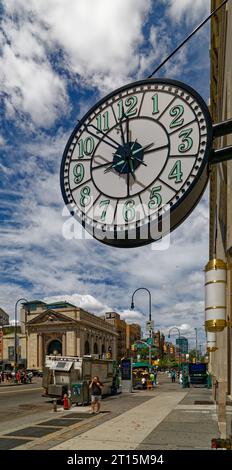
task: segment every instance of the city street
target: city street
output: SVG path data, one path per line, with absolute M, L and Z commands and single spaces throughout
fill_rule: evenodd
M 80 449 L 84 450 L 95 449 L 131 450 L 136 449 L 144 450 L 151 449 L 210 449 L 212 438 L 219 437 L 215 406 L 211 400 L 211 390 L 203 388 L 196 388 L 184 389 L 177 383 L 172 384 L 166 374 L 159 374 L 159 384 L 156 390 L 148 391 L 140 391 L 109 397 L 103 400 L 100 415 L 88 415 L 89 407 L 72 407 L 70 411 L 65 411 L 60 406 L 57 413 L 52 412 L 52 403 L 41 396 L 38 384 L 30 385 L 26 392 L 23 385 L 21 391 L 17 388 L 14 395 L 14 387 L 8 388 L 10 392 L 0 389 L 1 415 L 1 426 L 0 449 L 7 449 L 18 448 L 18 450 L 29 449 L 64 449 L 69 450 Z M 4 402 L 7 396 L 7 407 L 4 415 Z
M 48 411 L 53 407 L 49 401 L 41 396 L 43 392 L 41 385 L 42 378 L 35 378 L 33 384 L 21 385 L 0 385 L 0 426 L 1 432 L 17 426 L 30 423 L 37 419 L 42 415 L 47 416 Z

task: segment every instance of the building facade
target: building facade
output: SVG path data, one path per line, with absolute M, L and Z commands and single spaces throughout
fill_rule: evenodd
M 0 326 L 9 325 L 9 316 L 1 307 L 0 310 Z
M 231 416 L 229 412 L 232 402 L 232 362 L 231 358 L 232 346 L 232 333 L 231 329 L 232 315 L 232 160 L 212 166 L 210 176 L 210 228 L 209 251 L 209 260 L 220 259 L 225 263 L 227 269 L 226 292 L 226 316 L 227 326 L 221 331 L 216 331 L 216 346 L 215 351 L 209 353 L 209 369 L 213 376 L 213 396 L 216 401 L 218 421 L 222 438 L 232 433 L 231 426 Z M 232 56 L 231 52 L 232 38 L 232 3 L 228 2 L 211 20 L 211 47 L 210 51 L 211 73 L 210 109 L 213 122 L 218 123 L 232 118 Z M 232 144 L 232 134 L 215 139 L 215 148 L 221 148 Z M 211 9 L 213 10 L 221 4 L 221 0 L 211 0 Z
M 120 315 L 116 312 L 106 312 L 104 318 L 106 322 L 114 327 L 118 335 L 117 340 L 117 353 L 116 357 L 117 361 L 120 361 L 124 356 L 125 358 L 127 354 L 126 341 L 126 322 L 120 318 Z
M 163 354 L 164 342 L 165 338 L 163 334 L 159 330 L 155 332 L 153 332 L 153 341 L 154 345 L 157 349 L 157 356 L 158 358 L 162 358 Z
M 141 339 L 141 327 L 139 324 L 133 323 L 131 324 L 126 324 L 126 345 L 127 355 L 130 356 L 131 346 L 137 341 Z
M 49 304 L 39 301 L 24 303 L 20 313 L 21 314 L 22 332 L 26 334 L 27 344 L 26 343 L 27 367 L 34 369 L 43 369 L 46 354 L 47 355 L 58 355 L 81 356 L 90 354 L 94 354 L 99 357 L 116 359 L 117 341 L 117 333 L 114 326 L 102 319 L 67 302 L 60 302 Z
M 184 337 L 181 337 L 176 339 L 176 346 L 178 347 L 180 354 L 188 354 L 188 339 Z

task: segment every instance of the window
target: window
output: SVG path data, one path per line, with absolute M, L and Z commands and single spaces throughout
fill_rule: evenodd
M 84 352 L 85 355 L 89 355 L 90 353 L 90 349 L 89 342 L 87 341 L 85 341 Z

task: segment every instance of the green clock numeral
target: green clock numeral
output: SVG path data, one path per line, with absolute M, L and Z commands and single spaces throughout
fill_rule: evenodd
M 83 180 L 85 172 L 83 164 L 79 163 L 75 165 L 73 169 L 73 174 L 75 177 L 74 179 L 74 183 L 78 184 L 79 183 Z
M 170 116 L 174 116 L 174 118 L 170 124 L 169 128 L 177 127 L 181 126 L 184 122 L 184 119 L 180 117 L 183 115 L 184 111 L 184 107 L 181 105 L 176 105 L 170 109 Z
M 86 187 L 83 187 L 80 193 L 81 197 L 80 200 L 80 204 L 83 208 L 84 207 L 88 206 L 91 201 L 90 192 L 90 187 L 88 186 L 84 186 Z
M 128 200 L 130 201 L 126 201 L 123 208 L 123 216 L 125 221 L 127 222 L 131 222 L 135 217 L 135 211 L 134 207 L 135 205 L 135 201 L 133 200 Z
M 107 110 L 103 115 L 101 114 L 100 113 L 97 117 L 97 126 L 98 132 L 102 131 L 104 132 L 108 130 L 109 130 L 109 113 Z M 102 120 L 103 122 L 103 129 L 102 126 Z
M 182 130 L 179 134 L 179 137 L 182 137 L 182 142 L 178 147 L 179 152 L 183 153 L 191 149 L 193 145 L 193 141 L 191 137 L 189 137 L 192 132 L 193 129 L 191 127 L 190 129 L 186 129 Z
M 148 204 L 149 209 L 153 209 L 160 206 L 162 202 L 162 197 L 160 193 L 158 192 L 160 192 L 162 188 L 161 184 L 160 186 L 153 187 L 150 192 L 150 200 Z
M 136 106 L 138 101 L 137 96 L 126 97 L 126 99 L 124 104 L 122 99 L 120 99 L 117 105 L 118 107 L 118 118 L 121 119 L 123 118 L 123 105 L 125 104 L 125 107 L 128 109 L 124 109 L 124 112 L 125 116 L 131 116 L 136 114 L 137 113 L 137 109 Z
M 102 200 L 99 205 L 101 206 L 99 207 L 104 207 L 103 211 L 100 218 L 103 222 L 105 221 L 107 210 L 110 203 L 110 200 Z
M 78 143 L 79 149 L 79 158 L 83 158 L 85 156 L 90 156 L 93 152 L 95 145 L 95 143 L 93 137 L 87 137 L 85 140 L 81 139 L 80 140 Z
M 175 179 L 175 183 L 179 183 L 182 182 L 183 171 L 182 173 L 181 168 L 181 162 L 179 159 L 174 165 L 168 176 L 169 179 Z
M 156 92 L 156 94 L 152 96 L 153 105 L 153 109 L 152 114 L 156 114 L 159 113 L 158 104 L 158 95 Z

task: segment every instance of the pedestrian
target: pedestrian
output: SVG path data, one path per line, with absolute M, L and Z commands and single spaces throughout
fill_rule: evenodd
M 155 376 L 153 372 L 151 372 L 150 375 L 150 380 L 153 388 L 154 388 Z
M 171 377 L 172 383 L 175 383 L 176 379 L 176 371 L 173 369 L 171 372 Z
M 182 384 L 183 388 L 188 388 L 190 387 L 190 383 L 189 376 L 187 370 L 184 370 L 184 372 L 182 380 Z
M 16 373 L 16 377 L 17 383 L 20 383 L 21 379 L 21 373 L 19 369 Z
M 183 376 L 182 371 L 180 371 L 179 376 L 179 384 L 182 384 L 183 380 Z
M 156 369 L 154 372 L 154 388 L 157 384 L 158 386 L 158 373 Z
M 100 381 L 98 376 L 94 376 L 92 380 L 89 386 L 89 387 L 91 391 L 91 408 L 90 412 L 91 414 L 100 412 L 100 403 L 102 396 L 102 389 L 103 385 Z M 97 407 L 97 409 L 95 412 L 95 407 Z
M 29 371 L 28 374 L 28 378 L 30 383 L 32 383 L 32 379 L 33 375 L 32 371 Z

